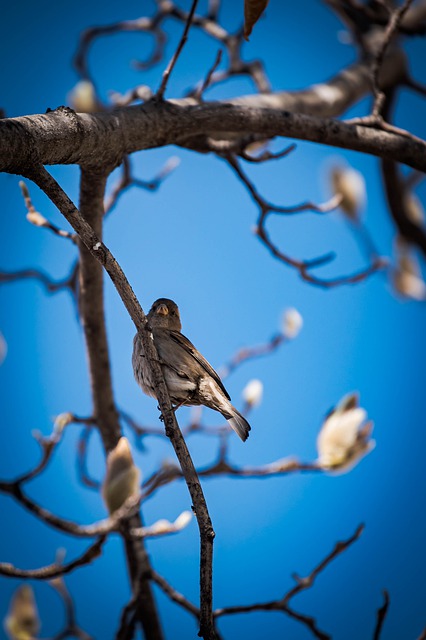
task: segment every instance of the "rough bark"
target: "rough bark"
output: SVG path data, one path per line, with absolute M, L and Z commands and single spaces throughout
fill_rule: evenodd
M 115 447 L 121 435 L 121 431 L 118 414 L 114 400 L 105 320 L 103 286 L 103 270 L 98 261 L 94 259 L 82 241 L 79 240 L 80 281 L 79 285 L 79 311 L 86 341 L 93 405 L 93 414 L 101 436 L 106 453 Z M 141 515 L 135 515 L 123 525 L 123 533 L 128 569 L 131 581 L 133 594 L 137 597 L 137 614 L 147 640 L 161 640 L 163 636 L 149 578 L 151 567 L 148 555 L 143 540 L 131 540 L 126 537 L 130 529 L 142 526 Z M 103 202 L 108 171 L 104 167 L 101 171 L 82 169 L 80 184 L 80 206 L 81 214 L 97 235 L 102 239 L 103 214 Z

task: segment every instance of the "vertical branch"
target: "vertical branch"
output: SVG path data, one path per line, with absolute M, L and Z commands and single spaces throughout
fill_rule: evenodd
M 90 374 L 90 380 L 94 409 L 93 415 L 101 433 L 102 441 L 107 452 L 114 448 L 121 435 L 118 413 L 115 406 L 113 394 L 108 346 L 105 323 L 103 287 L 103 268 L 90 254 L 83 242 L 79 238 L 79 311 L 84 332 L 88 357 L 88 363 Z M 80 184 L 80 210 L 82 215 L 94 230 L 97 235 L 102 239 L 103 205 L 103 198 L 107 176 L 107 172 L 97 173 L 82 170 Z
M 79 240 L 80 287 L 79 310 L 85 337 L 93 402 L 93 414 L 99 429 L 106 453 L 114 448 L 121 434 L 118 412 L 114 402 L 105 320 L 103 286 L 103 270 L 101 264 L 93 258 L 83 242 Z M 128 529 L 141 526 L 141 518 L 139 514 L 130 519 L 123 527 L 124 540 L 128 567 L 133 593 L 138 595 L 138 604 L 136 612 L 144 630 L 147 639 L 157 640 L 163 637 L 149 579 L 151 569 L 148 555 L 143 540 L 130 540 L 125 534 Z M 82 169 L 80 184 L 80 206 L 81 214 L 94 230 L 97 236 L 101 239 L 104 213 L 103 204 L 106 181 L 109 172 L 105 170 L 94 170 Z

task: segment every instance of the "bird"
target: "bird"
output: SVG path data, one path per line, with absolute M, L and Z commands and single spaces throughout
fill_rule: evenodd
M 248 422 L 231 403 L 230 397 L 219 376 L 210 364 L 187 338 L 181 332 L 181 322 L 178 306 L 174 301 L 166 298 L 159 298 L 153 304 L 147 316 L 148 326 L 152 333 L 169 395 L 175 410 L 181 406 L 204 405 L 221 413 L 243 442 L 247 439 L 251 428 Z M 150 368 L 146 360 L 140 334 L 134 336 L 132 362 L 135 379 L 144 392 L 149 396 L 156 398 L 156 393 L 152 380 Z

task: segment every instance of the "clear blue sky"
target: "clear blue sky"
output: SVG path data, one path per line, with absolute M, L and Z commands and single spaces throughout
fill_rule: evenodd
M 214 574 L 216 607 L 279 598 L 292 584 L 291 573 L 308 574 L 339 539 L 349 537 L 361 521 L 367 526 L 361 539 L 320 576 L 314 588 L 293 601 L 295 609 L 317 617 L 321 629 L 346 640 L 371 637 L 383 587 L 390 592 L 391 604 L 383 639 L 415 639 L 425 625 L 426 524 L 424 462 L 426 443 L 424 404 L 426 310 L 423 304 L 398 300 L 383 275 L 357 285 L 324 291 L 303 283 L 295 273 L 272 259 L 251 232 L 258 212 L 223 161 L 168 147 L 134 156 L 137 176 L 150 179 L 171 155 L 178 155 L 182 163 L 156 194 L 131 189 L 106 223 L 105 240 L 124 269 L 145 310 L 160 295 L 175 299 L 180 306 L 184 332 L 217 368 L 240 347 L 264 342 L 277 330 L 284 307 L 296 306 L 305 318 L 301 336 L 270 357 L 243 365 L 226 383 L 234 402 L 241 408 L 241 390 L 252 377 L 261 378 L 265 389 L 263 404 L 251 414 L 252 433 L 246 444 L 232 438 L 232 460 L 239 465 L 266 463 L 292 454 L 307 462 L 316 457 L 315 441 L 323 416 L 346 392 L 357 390 L 375 426 L 376 449 L 348 474 L 338 476 L 309 474 L 259 480 L 213 479 L 203 483 L 216 532 Z M 8 344 L 8 355 L 0 370 L 3 434 L 0 456 L 0 477 L 8 478 L 33 466 L 38 458 L 32 430 L 51 432 L 53 416 L 66 410 L 85 415 L 91 411 L 83 338 L 71 299 L 65 292 L 51 297 L 34 281 L 2 286 L 0 328 Z M 70 62 L 83 27 L 137 17 L 152 10 L 149 2 L 55 4 L 42 0 L 4 8 L 0 31 L 2 54 L 0 106 L 11 116 L 39 113 L 62 104 L 77 79 Z M 263 56 L 274 88 L 297 88 L 326 79 L 354 58 L 353 50 L 336 38 L 341 24 L 317 1 L 289 5 L 271 0 L 266 19 L 261 21 L 244 50 L 248 58 Z M 275 203 L 292 204 L 306 199 L 320 201 L 329 195 L 325 168 L 340 155 L 365 175 L 368 193 L 365 221 L 382 255 L 391 256 L 394 230 L 384 206 L 377 160 L 301 142 L 295 154 L 279 162 L 247 169 L 264 195 Z M 73 245 L 27 223 L 16 176 L 1 175 L 0 269 L 40 268 L 58 279 L 68 274 L 75 252 Z M 97 639 L 112 638 L 129 595 L 120 540 L 112 538 L 95 564 L 76 572 L 66 581 L 75 599 L 79 623 Z M 339 259 L 324 271 L 328 276 L 357 268 L 363 263 L 354 238 L 339 212 L 321 219 L 309 213 L 290 220 L 274 220 L 271 226 L 276 241 L 293 255 L 308 258 L 332 249 Z M 52 511 L 85 524 L 106 516 L 100 495 L 78 484 L 74 451 L 79 428 L 71 426 L 47 473 L 30 486 L 31 495 Z M 57 548 L 65 547 L 71 560 L 85 545 L 49 529 L 1 495 L 0 559 L 28 569 L 52 562 Z M 155 400 L 144 397 L 134 381 L 130 361 L 134 328 L 110 282 L 106 282 L 107 322 L 117 403 L 142 423 L 159 425 Z M 133 70 L 128 61 L 148 55 L 150 38 L 130 33 L 98 41 L 89 57 L 103 98 L 111 88 L 123 92 L 137 84 L 158 85 L 162 67 L 144 74 Z M 191 600 L 197 602 L 198 540 L 195 520 L 179 535 L 148 542 L 154 567 Z M 274 612 L 224 618 L 219 625 L 225 638 L 285 637 L 300 640 L 311 637 L 303 626 Z M 205 75 L 215 57 L 217 45 L 193 31 L 170 83 L 167 97 L 176 97 Z M 173 519 L 191 504 L 183 482 L 163 488 L 143 509 L 147 524 L 163 517 Z M 156 591 L 168 639 L 195 638 L 197 629 L 192 618 Z M 62 608 L 57 596 L 46 584 L 34 583 L 44 637 L 53 635 L 61 625 Z M 150 438 L 135 456 L 145 478 L 173 453 L 167 442 Z M 425 137 L 424 108 L 419 98 L 404 94 L 398 109 L 400 124 Z M 214 439 L 195 436 L 188 442 L 197 466 L 213 461 L 217 447 Z M 75 202 L 78 194 L 78 171 L 73 167 L 55 167 L 53 173 Z M 420 39 L 410 43 L 415 77 L 425 83 L 425 42 Z M 67 227 L 48 200 L 32 186 L 34 205 L 52 222 Z M 249 92 L 253 89 L 245 79 L 210 92 L 212 99 Z M 16 581 L 0 579 L 0 619 L 4 618 Z M 105 463 L 99 443 L 94 439 L 89 470 L 100 479 Z M 226 2 L 225 22 L 235 27 L 241 21 L 242 3 Z M 178 34 L 169 22 L 171 54 Z M 205 419 L 216 425 L 219 417 L 209 411 Z M 185 408 L 178 417 L 184 425 L 190 413 Z M 417 194 L 426 198 L 426 188 L 420 186 Z M 350 113 L 364 113 L 364 103 Z

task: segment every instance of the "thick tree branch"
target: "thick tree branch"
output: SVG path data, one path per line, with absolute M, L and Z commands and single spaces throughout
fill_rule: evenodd
M 118 109 L 110 113 L 88 114 L 77 114 L 67 109 L 60 109 L 47 114 L 0 120 L 0 171 L 27 175 L 33 166 L 39 164 L 86 164 L 98 159 L 99 165 L 112 166 L 119 164 L 123 156 L 139 150 L 173 144 L 183 144 L 190 148 L 192 137 L 197 143 L 197 137 L 246 134 L 258 134 L 267 138 L 281 136 L 310 141 L 332 146 L 354 150 L 404 163 L 421 171 L 426 171 L 426 143 L 420 139 L 408 138 L 397 133 L 281 110 L 215 103 L 207 103 L 197 106 L 182 107 L 171 103 L 152 100 L 145 104 Z
M 80 238 L 79 242 L 80 262 L 80 284 L 79 311 L 83 326 L 87 347 L 94 412 L 94 417 L 100 432 L 105 451 L 108 452 L 115 447 L 121 435 L 118 413 L 114 402 L 105 321 L 103 289 L 103 272 L 102 265 L 94 259 Z M 130 539 L 126 536 L 130 528 L 142 527 L 141 516 L 135 515 L 126 522 L 122 523 L 128 568 L 134 593 L 138 585 L 138 604 L 137 608 L 138 618 L 148 639 L 162 639 L 162 633 L 159 618 L 150 584 L 146 576 L 151 569 L 149 557 L 142 540 L 138 541 Z M 103 205 L 106 181 L 109 171 L 107 167 L 100 171 L 92 169 L 82 168 L 80 186 L 80 205 L 81 215 L 101 240 L 104 214 Z

